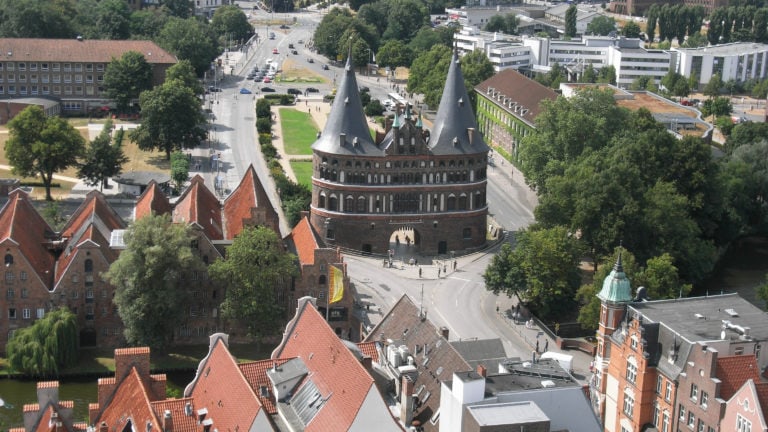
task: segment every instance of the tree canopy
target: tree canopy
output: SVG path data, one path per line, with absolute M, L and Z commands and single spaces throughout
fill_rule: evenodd
M 98 136 L 90 143 L 85 152 L 84 159 L 79 168 L 78 177 L 85 180 L 86 184 L 90 186 L 101 185 L 100 189 L 108 185 L 108 179 L 121 173 L 123 164 L 130 160 L 125 156 L 122 147 L 122 143 L 125 132 L 122 128 L 115 132 L 114 143 L 112 137 L 112 120 L 107 120 Z
M 225 41 L 229 39 L 233 41 L 237 44 L 241 44 L 248 40 L 254 31 L 253 26 L 249 23 L 245 13 L 241 10 L 239 6 L 233 4 L 222 6 L 216 9 L 211 21 L 211 28 L 214 33 L 220 39 L 220 45 L 225 46 Z
M 484 28 L 485 31 L 492 32 L 500 32 L 512 35 L 517 33 L 518 19 L 514 13 L 494 15 L 490 17 Z
M 410 70 L 407 88 L 409 92 L 424 94 L 424 102 L 431 107 L 438 107 L 441 98 L 452 55 L 450 48 L 443 45 L 435 45 L 430 50 L 419 55 L 414 61 Z M 466 55 L 460 59 L 462 74 L 468 91 L 472 89 L 478 84 L 493 75 L 493 67 L 488 58 L 480 51 L 475 51 Z M 470 98 L 474 97 L 474 92 L 470 92 Z
M 615 20 L 611 17 L 606 16 L 602 15 L 599 15 L 591 20 L 587 26 L 586 32 L 590 34 L 603 36 L 607 36 L 612 32 L 616 32 L 616 24 Z M 636 23 L 635 25 L 637 28 L 637 32 L 639 35 L 639 28 Z M 633 20 L 628 22 L 634 24 Z
M 68 309 L 63 307 L 49 312 L 43 317 L 35 321 L 31 326 L 16 330 L 6 346 L 6 353 L 11 369 L 35 377 L 42 377 L 57 376 L 62 368 L 72 366 L 77 363 L 79 347 L 77 317 Z
M 227 250 L 225 259 L 215 261 L 209 268 L 209 273 L 214 280 L 227 286 L 226 296 L 221 306 L 222 316 L 228 319 L 238 321 L 246 326 L 250 334 L 260 340 L 264 337 L 275 334 L 279 329 L 284 310 L 277 302 L 277 290 L 283 289 L 297 272 L 297 268 L 294 262 L 295 256 L 285 251 L 282 241 L 274 231 L 266 227 L 246 227 L 235 239 Z
M 564 33 L 565 37 L 570 38 L 576 37 L 577 31 L 577 6 L 573 4 L 567 8 L 565 15 L 565 26 Z
M 142 150 L 159 150 L 165 152 L 166 158 L 170 160 L 170 156 L 173 151 L 196 147 L 206 136 L 206 120 L 200 108 L 200 103 L 195 93 L 180 80 L 170 80 L 152 90 L 143 92 L 140 97 L 141 115 L 141 124 L 131 132 L 130 137 Z
M 190 228 L 183 224 L 172 223 L 169 215 L 153 215 L 138 219 L 129 227 L 124 236 L 126 247 L 111 265 L 105 277 L 116 289 L 114 301 L 125 328 L 124 333 L 126 340 L 131 346 L 148 346 L 154 349 L 163 349 L 173 340 L 174 330 L 183 320 L 187 311 L 188 297 L 187 287 L 197 273 L 206 271 L 204 263 L 191 247 L 193 236 Z
M 115 58 L 108 64 L 104 76 L 104 80 L 105 94 L 116 102 L 118 111 L 123 112 L 127 112 L 133 100 L 138 99 L 141 92 L 152 88 L 152 67 L 146 60 L 143 54 L 135 51 L 128 51 L 122 55 L 120 59 Z
M 171 17 L 162 28 L 157 40 L 160 46 L 177 56 L 179 60 L 189 60 L 199 77 L 210 67 L 210 63 L 218 53 L 214 36 L 208 26 L 196 18 L 183 19 Z
M 39 175 L 46 192 L 46 200 L 52 201 L 51 188 L 53 177 L 55 173 L 76 165 L 85 148 L 85 141 L 78 131 L 65 120 L 60 117 L 48 117 L 38 105 L 32 105 L 22 111 L 8 123 L 9 137 L 5 144 L 5 153 L 12 168 L 12 173 L 26 177 L 33 177 Z

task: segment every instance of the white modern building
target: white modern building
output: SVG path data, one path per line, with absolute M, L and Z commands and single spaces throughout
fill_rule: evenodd
M 628 88 L 637 79 L 643 77 L 648 77 L 652 79 L 654 83 L 659 84 L 661 80 L 669 71 L 672 63 L 672 55 L 670 51 L 660 50 L 653 50 L 642 48 L 623 47 L 620 45 L 613 45 L 608 48 L 608 64 L 615 67 L 617 80 L 616 85 L 621 88 Z
M 752 79 L 763 79 L 767 76 L 768 53 L 768 45 L 750 42 L 740 42 L 700 48 L 673 48 L 673 52 L 677 53 L 673 67 L 676 72 L 684 76 L 697 76 L 700 87 L 706 85 L 714 74 L 719 73 L 723 81 L 735 80 L 743 82 Z

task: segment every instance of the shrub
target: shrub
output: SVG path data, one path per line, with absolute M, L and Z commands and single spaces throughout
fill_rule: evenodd
M 260 146 L 261 145 L 269 144 L 273 141 L 272 140 L 271 134 L 267 133 L 263 133 L 263 134 L 260 133 L 258 138 Z
M 271 105 L 268 100 L 264 99 L 258 99 L 256 106 L 256 114 L 257 118 L 271 118 Z
M 272 123 L 270 118 L 259 118 L 256 123 L 257 131 L 260 134 L 271 134 L 271 131 Z
M 277 150 L 271 143 L 269 144 L 265 144 L 261 145 L 261 150 L 264 156 L 267 160 L 272 160 L 273 158 L 274 160 L 277 155 Z

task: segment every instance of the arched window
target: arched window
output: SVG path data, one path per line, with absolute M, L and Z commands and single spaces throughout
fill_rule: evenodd
M 468 202 L 466 194 L 462 194 L 459 198 L 458 203 L 458 209 L 461 210 L 467 210 L 467 206 Z
M 344 211 L 348 213 L 350 213 L 354 211 L 354 204 L 355 206 L 354 198 L 350 195 L 345 198 L 344 207 Z
M 328 209 L 328 210 L 332 211 L 336 211 L 338 208 L 338 203 L 337 199 L 335 195 L 333 195 L 329 198 Z
M 326 198 L 325 193 L 321 193 L 319 196 L 318 201 L 318 207 L 321 208 L 325 208 L 326 204 Z
M 86 273 L 90 273 L 93 272 L 93 263 L 91 259 L 86 259 L 84 262 L 84 270 Z
M 324 275 L 320 275 L 318 279 L 318 285 L 323 286 L 326 284 L 326 276 Z
M 9 253 L 5 255 L 4 261 L 6 266 L 9 266 L 13 264 L 14 263 L 14 259 L 12 254 Z
M 456 210 L 456 198 L 454 195 L 450 195 L 447 200 L 447 210 L 449 211 Z
M 356 208 L 357 213 L 366 213 L 366 205 L 367 201 L 365 197 L 364 196 L 360 196 L 357 200 L 357 210 Z

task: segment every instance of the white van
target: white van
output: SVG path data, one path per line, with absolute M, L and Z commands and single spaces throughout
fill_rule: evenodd
M 551 351 L 548 351 L 540 355 L 540 359 L 552 359 L 558 362 L 561 367 L 567 372 L 571 373 L 573 372 L 572 365 L 574 356 Z
M 271 66 L 273 60 L 270 58 L 268 58 L 265 62 L 265 66 L 269 67 L 270 66 Z

